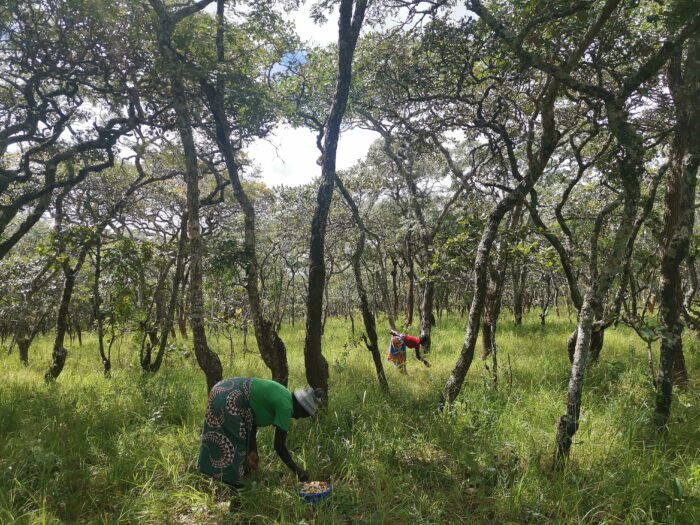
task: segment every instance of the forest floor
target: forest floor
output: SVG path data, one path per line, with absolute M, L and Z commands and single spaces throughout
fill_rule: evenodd
M 290 523 L 444 524 L 461 523 L 700 523 L 700 343 L 687 337 L 684 345 L 691 381 L 688 392 L 675 396 L 669 434 L 658 436 L 652 427 L 653 394 L 644 345 L 629 329 L 608 329 L 600 362 L 589 369 L 586 379 L 581 424 L 566 471 L 552 472 L 551 463 L 556 422 L 564 410 L 569 368 L 565 343 L 573 322 L 552 316 L 543 328 L 534 314 L 516 329 L 506 311 L 499 326 L 499 389 L 492 388 L 489 372 L 477 356 L 457 405 L 449 413 L 436 413 L 438 397 L 459 352 L 464 335 L 464 320 L 443 319 L 435 331 L 429 369 L 409 355 L 407 378 L 385 364 L 391 389 L 388 399 L 380 394 L 370 354 L 351 337 L 349 320 L 329 319 L 323 349 L 330 365 L 330 409 L 318 419 L 294 421 L 289 438 L 290 449 L 315 479 L 332 479 L 334 494 L 320 505 L 308 506 L 299 499 L 297 482 L 272 450 L 272 429 L 259 430 L 260 466 L 238 497 L 236 513 L 229 513 L 230 491 L 194 470 L 206 397 L 204 378 L 182 340 L 156 376 L 144 377 L 130 338 L 113 350 L 113 378 L 104 379 L 94 337 L 85 336 L 82 347 L 71 343 L 66 369 L 55 384 L 47 386 L 42 379 L 50 360 L 51 339 L 43 338 L 31 348 L 29 367 L 21 367 L 16 352 L 0 354 L 0 524 L 131 523 L 137 524 Z M 231 367 L 227 340 L 211 340 L 225 364 L 225 376 L 269 376 L 258 355 L 237 350 Z M 291 364 L 291 389 L 303 384 L 303 323 L 282 328 Z

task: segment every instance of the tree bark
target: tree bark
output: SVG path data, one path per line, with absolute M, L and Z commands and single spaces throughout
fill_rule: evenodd
M 700 36 L 696 34 L 688 40 L 688 50 L 684 68 L 682 64 L 682 51 L 677 51 L 671 59 L 668 74 L 669 86 L 675 106 L 676 124 L 671 151 L 671 165 L 666 190 L 661 269 L 659 289 L 660 336 L 661 340 L 659 376 L 655 413 L 657 426 L 665 427 L 670 416 L 673 384 L 684 387 L 688 380 L 682 349 L 683 324 L 680 315 L 682 302 L 680 266 L 688 253 L 695 217 L 694 203 L 698 169 L 700 165 L 700 76 L 698 64 L 700 60 Z
M 16 339 L 18 347 L 20 363 L 25 366 L 28 366 L 29 362 L 29 350 L 31 343 L 31 339 L 24 337 L 17 337 Z
M 56 320 L 56 331 L 52 353 L 52 362 L 44 377 L 47 382 L 55 380 L 61 373 L 64 367 L 67 355 L 67 351 L 64 346 L 65 336 L 68 329 L 69 308 L 77 274 L 81 268 L 87 254 L 88 246 L 83 247 L 79 253 L 75 266 L 71 267 L 70 258 L 66 252 L 65 240 L 63 238 L 63 200 L 66 195 L 66 190 L 56 198 L 56 208 L 55 227 L 57 247 L 57 257 L 61 262 L 61 266 L 64 276 L 61 298 Z
M 349 193 L 344 187 L 340 178 L 336 176 L 335 180 L 338 188 L 352 212 L 355 221 L 358 227 L 358 238 L 355 250 L 352 256 L 352 265 L 358 294 L 360 301 L 360 306 L 364 324 L 367 335 L 364 339 L 365 344 L 372 355 L 378 380 L 381 388 L 385 395 L 389 393 L 389 386 L 383 368 L 382 356 L 379 349 L 375 318 L 370 309 L 367 295 L 362 278 L 361 267 L 361 260 L 364 249 L 366 236 L 366 229 L 356 204 Z M 353 334 L 354 332 L 354 320 L 353 322 Z
M 692 304 L 695 298 L 698 288 L 698 279 L 695 264 L 695 253 L 689 253 L 686 259 L 686 263 L 688 275 L 688 287 L 684 294 L 683 302 L 681 312 L 686 325 L 693 332 L 697 338 L 700 328 L 700 324 L 697 315 L 694 314 L 692 310 Z
M 101 250 L 102 244 L 100 239 L 98 239 L 95 246 L 94 263 L 93 305 L 93 314 L 97 325 L 98 347 L 103 367 L 103 372 L 106 378 L 110 376 L 111 366 L 111 359 L 106 355 L 104 347 L 104 316 L 101 308 L 102 302 L 100 291 L 101 265 Z
M 168 65 L 167 73 L 172 93 L 172 104 L 175 112 L 177 129 L 179 133 L 185 159 L 185 172 L 184 176 L 186 184 L 190 265 L 190 323 L 192 330 L 194 351 L 198 363 L 205 375 L 208 391 L 222 379 L 223 369 L 219 356 L 208 347 L 204 322 L 203 292 L 202 288 L 203 274 L 202 264 L 203 246 L 200 229 L 199 174 L 189 106 L 183 80 L 186 74 L 172 43 L 172 35 L 178 21 L 186 16 L 184 7 L 173 15 L 168 13 L 163 3 L 158 0 L 151 0 L 151 4 L 158 16 L 158 42 L 160 50 Z
M 527 272 L 527 266 L 524 264 L 518 264 L 514 262 L 512 274 L 513 280 L 513 292 L 514 296 L 513 301 L 513 307 L 514 321 L 516 326 L 522 326 L 523 310 L 523 305 Z
M 474 267 L 474 294 L 471 303 L 465 337 L 459 358 L 443 389 L 439 404 L 440 409 L 452 404 L 456 400 L 473 359 L 479 328 L 479 323 L 483 309 L 488 273 L 489 255 L 501 221 L 505 215 L 524 199 L 539 179 L 557 145 L 557 133 L 554 117 L 554 103 L 557 97 L 558 85 L 557 81 L 551 81 L 541 101 L 542 134 L 540 147 L 537 155 L 532 157 L 528 171 L 513 190 L 500 200 L 489 216 L 478 246 Z
M 256 221 L 255 209 L 242 184 L 235 154 L 235 149 L 230 137 L 232 132 L 226 113 L 225 104 L 225 86 L 223 76 L 218 76 L 215 87 L 204 79 L 199 79 L 209 102 L 211 112 L 214 118 L 217 144 L 224 159 L 234 195 L 244 213 L 244 245 L 246 265 L 246 290 L 257 343 L 263 360 L 270 370 L 273 380 L 287 386 L 289 377 L 286 347 L 279 335 L 274 323 L 266 317 L 263 309 L 259 287 L 259 263 L 257 258 Z M 217 58 L 220 64 L 224 62 L 224 0 L 217 0 Z
M 393 302 L 392 307 L 393 317 L 396 322 L 399 314 L 399 299 L 397 279 L 398 269 L 398 260 L 393 254 L 391 257 L 392 264 L 392 268 L 391 272 L 392 280 Z
M 56 333 L 53 346 L 52 355 L 52 363 L 45 375 L 45 380 L 48 382 L 55 380 L 61 373 L 64 367 L 68 351 L 64 346 L 65 337 L 68 327 L 69 308 L 77 275 L 83 263 L 87 250 L 85 249 L 80 253 L 76 265 L 72 268 L 67 258 L 62 264 L 64 273 L 64 278 L 63 289 L 56 322 Z
M 498 319 L 500 315 L 506 270 L 509 260 L 509 251 L 508 241 L 504 236 L 496 250 L 495 263 L 489 270 L 489 281 L 486 292 L 483 317 L 482 352 L 482 359 L 486 359 L 491 355 L 495 365 L 496 361 L 496 332 Z M 510 232 L 519 225 L 522 214 L 522 205 L 518 204 L 514 209 L 507 224 L 506 232 Z M 498 370 L 494 368 L 491 373 L 496 374 Z M 493 379 L 497 381 L 495 374 Z
M 415 297 L 415 278 L 413 250 L 410 232 L 405 239 L 407 267 L 408 286 L 406 300 L 406 317 L 404 323 L 404 327 L 407 328 L 413 324 Z
M 322 308 L 325 279 L 325 236 L 336 171 L 336 156 L 341 122 L 346 108 L 352 74 L 352 61 L 360 29 L 364 19 L 367 0 L 341 0 L 339 12 L 338 65 L 337 82 L 333 102 L 327 119 L 323 137 L 323 151 L 321 157 L 322 174 L 316 202 L 316 207 L 312 220 L 309 261 L 306 332 L 304 351 L 307 382 L 314 388 L 320 388 L 328 393 L 328 365 L 322 353 L 321 343 L 322 331 Z
M 396 330 L 396 322 L 394 310 L 394 304 L 389 293 L 388 281 L 387 280 L 386 256 L 382 248 L 380 239 L 375 236 L 375 240 L 377 247 L 380 270 L 379 271 L 379 277 L 378 281 L 382 296 L 382 301 L 384 304 L 384 310 L 387 316 L 387 320 L 392 330 Z M 393 273 L 391 277 L 395 277 Z
M 168 308 L 162 321 L 161 334 L 159 341 L 158 351 L 153 362 L 148 364 L 148 371 L 154 373 L 158 371 L 161 367 L 167 346 L 169 336 L 173 329 L 176 306 L 179 298 L 178 294 L 183 277 L 185 258 L 188 243 L 187 232 L 187 212 L 181 218 L 181 222 L 175 266 Z
M 602 311 L 603 297 L 623 265 L 628 243 L 633 234 L 635 217 L 639 203 L 640 185 L 645 170 L 642 143 L 640 136 L 630 125 L 627 114 L 619 101 L 614 101 L 606 105 L 611 130 L 625 156 L 618 159 L 619 174 L 623 187 L 623 193 L 618 199 L 604 208 L 598 215 L 591 240 L 590 282 L 579 313 L 573 363 L 568 387 L 566 413 L 560 417 L 557 427 L 556 446 L 554 457 L 554 465 L 559 469 L 563 466 L 568 457 L 573 438 L 579 427 L 580 409 L 584 378 L 588 359 L 591 348 L 591 338 L 594 331 L 593 322 L 597 312 Z M 598 264 L 598 238 L 606 218 L 619 203 L 621 197 L 625 203 L 617 231 L 614 238 L 611 252 L 599 273 Z

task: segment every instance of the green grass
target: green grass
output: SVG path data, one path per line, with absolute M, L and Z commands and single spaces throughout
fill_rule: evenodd
M 572 324 L 552 316 L 544 328 L 533 314 L 522 328 L 514 328 L 506 311 L 499 327 L 499 390 L 492 390 L 489 373 L 477 357 L 457 404 L 450 413 L 436 414 L 437 400 L 463 341 L 463 321 L 451 318 L 436 328 L 430 370 L 409 356 L 409 377 L 401 377 L 393 367 L 386 367 L 392 392 L 387 399 L 380 394 L 369 353 L 351 340 L 349 322 L 330 318 L 323 344 L 331 375 L 330 409 L 317 420 L 296 420 L 290 433 L 290 448 L 314 477 L 334 480 L 334 496 L 318 506 L 306 506 L 296 494 L 297 483 L 272 450 L 272 429 L 260 429 L 261 467 L 248 481 L 235 514 L 228 513 L 229 490 L 197 473 L 194 466 L 206 397 L 204 376 L 183 350 L 170 353 L 160 374 L 144 378 L 128 339 L 114 353 L 114 377 L 104 380 L 93 335 L 71 346 L 66 368 L 56 384 L 47 386 L 42 377 L 50 359 L 50 339 L 41 339 L 31 348 L 29 368 L 20 366 L 17 354 L 0 354 L 0 524 L 30 523 L 365 523 L 369 524 L 448 523 L 700 523 L 700 353 L 691 337 L 684 344 L 692 385 L 675 399 L 668 437 L 656 436 L 651 423 L 653 397 L 643 344 L 625 329 L 608 330 L 601 362 L 587 373 L 581 425 L 567 470 L 556 474 L 550 469 L 556 420 L 563 411 L 569 367 L 564 344 Z M 233 367 L 228 361 L 227 341 L 211 342 L 225 362 L 225 376 L 268 376 L 257 354 L 237 352 Z M 291 388 L 303 384 L 303 323 L 282 329 L 292 368 Z M 508 355 L 512 372 L 512 388 L 507 381 Z

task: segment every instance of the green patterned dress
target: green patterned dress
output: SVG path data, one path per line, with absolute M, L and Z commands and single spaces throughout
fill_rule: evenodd
M 254 415 L 250 405 L 250 401 L 252 378 L 231 378 L 219 382 L 212 389 L 209 396 L 205 417 L 198 462 L 198 470 L 232 485 L 236 485 L 248 473 L 247 455 L 254 419 Z

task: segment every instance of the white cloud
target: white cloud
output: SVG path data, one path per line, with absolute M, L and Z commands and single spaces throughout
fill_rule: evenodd
M 310 130 L 301 128 L 295 129 L 287 125 L 281 125 L 276 129 L 275 133 L 266 140 L 257 140 L 247 149 L 247 153 L 260 168 L 263 180 L 268 186 L 281 185 L 298 185 L 308 183 L 321 174 L 321 168 L 316 162 L 320 155 L 316 145 L 316 134 Z M 326 23 L 320 26 L 314 23 L 310 16 L 310 12 L 313 2 L 307 1 L 298 9 L 285 15 L 286 19 L 294 23 L 297 33 L 304 42 L 313 45 L 326 45 L 337 41 L 337 10 L 328 14 Z M 346 169 L 365 156 L 370 145 L 378 136 L 373 132 L 357 129 L 353 129 L 342 133 L 338 148 L 336 165 L 338 169 Z
M 316 162 L 320 155 L 319 151 L 316 147 L 316 136 L 314 132 L 304 128 L 294 129 L 287 125 L 277 127 L 277 131 L 266 140 L 256 140 L 247 150 L 248 155 L 261 169 L 262 180 L 269 186 L 284 184 L 290 186 L 308 183 L 321 174 L 321 168 Z M 365 156 L 370 145 L 378 136 L 375 132 L 359 129 L 352 129 L 342 133 L 338 146 L 337 157 L 337 169 L 344 169 L 349 167 Z
M 260 168 L 263 181 L 269 186 L 282 184 L 289 185 L 298 185 L 308 183 L 321 174 L 321 168 L 315 163 L 320 154 L 316 146 L 316 134 L 308 129 L 294 129 L 287 125 L 282 125 L 266 140 L 257 140 L 247 149 L 247 153 Z M 312 45 L 325 45 L 338 41 L 338 16 L 337 9 L 327 15 L 327 22 L 320 26 L 314 23 L 310 15 L 311 6 L 314 2 L 307 0 L 296 10 L 284 15 L 285 19 L 294 23 L 298 35 L 305 42 Z M 377 133 L 360 129 L 350 129 L 341 135 L 337 155 L 337 169 L 346 169 L 365 156 L 371 143 L 380 137 Z M 465 7 L 459 6 L 451 14 L 451 18 L 458 19 L 468 13 Z M 406 9 L 401 9 L 401 15 L 405 15 Z M 393 21 L 385 21 L 391 26 Z
M 337 41 L 338 37 L 338 23 L 336 10 L 328 14 L 326 23 L 322 25 L 315 24 L 310 15 L 311 7 L 314 2 L 306 1 L 300 8 L 286 15 L 285 18 L 295 24 L 296 32 L 302 40 L 311 44 L 322 45 L 326 45 Z

